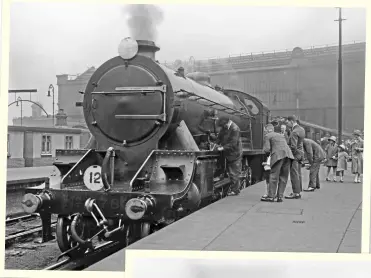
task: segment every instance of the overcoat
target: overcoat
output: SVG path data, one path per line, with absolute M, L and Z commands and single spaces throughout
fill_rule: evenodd
M 233 121 L 229 128 L 225 126 L 222 127 L 220 131 L 216 140 L 216 143 L 224 147 L 224 154 L 227 160 L 230 161 L 234 161 L 241 158 L 242 156 L 243 149 L 242 148 L 242 143 L 240 135 L 240 129 Z
M 362 139 L 361 138 L 358 140 L 353 140 L 351 143 L 351 151 L 352 165 L 351 163 L 352 173 L 355 174 L 363 174 L 363 146 L 364 144 Z M 357 148 L 359 149 L 357 152 Z
M 264 150 L 265 152 L 270 154 L 270 165 L 271 167 L 278 161 L 284 158 L 294 159 L 293 155 L 289 147 L 283 134 L 278 133 L 274 132 L 270 132 L 265 135 L 264 142 Z
M 324 151 L 320 145 L 311 139 L 305 138 L 303 142 L 303 146 L 304 148 L 305 154 L 310 164 L 317 163 L 323 161 L 326 157 L 326 155 Z
M 335 142 L 333 146 L 330 142 L 326 147 L 325 149 L 326 155 L 326 160 L 327 158 L 326 165 L 328 167 L 337 167 L 337 159 L 333 159 L 332 157 L 337 157 L 338 151 L 338 146 Z
M 303 160 L 304 158 L 304 152 L 303 141 L 305 137 L 305 130 L 299 125 L 295 125 L 292 130 L 289 137 L 289 142 L 288 144 L 295 159 L 299 161 Z
M 344 151 L 340 151 L 342 152 L 338 152 L 337 169 L 337 171 L 343 171 L 347 170 L 347 162 L 349 158 L 349 155 Z

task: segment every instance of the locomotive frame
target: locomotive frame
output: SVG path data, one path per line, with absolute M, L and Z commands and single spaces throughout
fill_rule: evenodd
M 154 52 L 160 49 L 153 42 L 137 41 L 139 52 L 129 60 L 118 56 L 104 63 L 91 77 L 84 94 L 84 113 L 87 124 L 100 148 L 91 147 L 86 150 L 57 150 L 55 165 L 61 173 L 61 177 L 52 177 L 41 186 L 28 188 L 21 204 L 27 213 L 39 212 L 43 223 L 43 241 L 50 240 L 50 214 L 57 214 L 57 241 L 63 256 L 78 257 L 94 247 L 92 239 L 123 241 L 127 245 L 225 196 L 230 186 L 230 180 L 226 173 L 224 154 L 213 149 L 210 134 L 216 135 L 215 121 L 210 119 L 217 114 L 227 116 L 240 126 L 243 145 L 241 187 L 244 188 L 262 180 L 262 162 L 266 159 L 263 149 L 263 129 L 270 119 L 269 110 L 260 100 L 246 93 L 229 89 L 217 90 L 196 77 L 186 77 L 163 66 L 154 60 Z M 251 110 L 245 101 L 255 108 L 255 112 Z

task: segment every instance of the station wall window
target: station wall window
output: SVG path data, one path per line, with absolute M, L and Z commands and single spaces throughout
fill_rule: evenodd
M 41 154 L 47 155 L 51 154 L 51 147 L 52 143 L 51 139 L 51 135 L 42 135 L 42 139 Z
M 65 136 L 65 149 L 73 149 L 73 136 Z

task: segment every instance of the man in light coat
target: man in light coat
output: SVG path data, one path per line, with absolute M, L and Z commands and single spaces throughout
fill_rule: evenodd
M 265 135 L 264 142 L 264 152 L 270 155 L 270 166 L 271 170 L 269 180 L 268 196 L 264 196 L 260 199 L 263 201 L 270 202 L 274 202 L 275 197 L 277 194 L 277 202 L 282 202 L 283 195 L 286 187 L 289 173 L 291 160 L 294 159 L 291 151 L 286 142 L 284 135 L 276 132 L 274 132 L 274 128 L 272 124 L 268 124 L 266 127 L 267 134 Z M 278 192 L 277 189 L 277 184 L 278 186 Z
M 319 172 L 321 163 L 326 157 L 326 155 L 324 151 L 320 145 L 311 139 L 305 138 L 303 142 L 304 151 L 309 163 L 309 182 L 308 189 L 307 189 L 303 191 L 312 192 L 316 190 L 314 189 L 320 189 L 320 185 Z

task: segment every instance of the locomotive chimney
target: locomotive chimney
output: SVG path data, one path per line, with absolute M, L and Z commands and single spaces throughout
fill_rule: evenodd
M 159 51 L 160 49 L 158 46 L 157 47 L 153 41 L 145 40 L 137 40 L 138 46 L 138 55 L 140 55 L 148 57 L 154 60 L 155 60 L 155 52 Z

